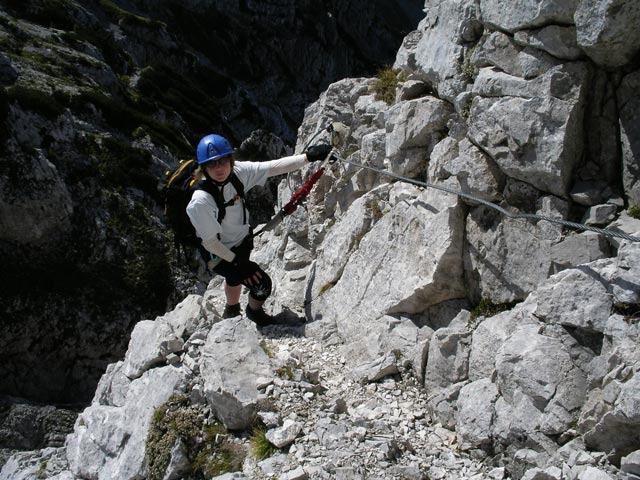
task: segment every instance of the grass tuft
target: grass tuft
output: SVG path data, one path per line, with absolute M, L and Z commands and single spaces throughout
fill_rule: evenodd
M 402 75 L 400 70 L 390 67 L 386 67 L 379 70 L 376 77 L 376 80 L 373 86 L 373 91 L 377 100 L 381 100 L 390 105 L 394 104 L 396 99 L 396 89 L 400 80 L 398 75 Z
M 277 447 L 267 440 L 266 436 L 267 428 L 263 425 L 259 425 L 254 428 L 251 434 L 250 441 L 251 450 L 258 461 L 263 460 L 273 455 L 278 450 Z

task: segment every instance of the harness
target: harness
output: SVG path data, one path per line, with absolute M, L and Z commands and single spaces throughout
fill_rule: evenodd
M 243 212 L 243 224 L 247 224 L 247 213 L 244 198 L 245 196 L 243 184 L 234 172 L 232 172 L 227 180 L 223 184 L 218 184 L 209 179 L 201 180 L 194 185 L 194 190 L 202 190 L 210 194 L 213 198 L 218 208 L 218 213 L 217 217 L 218 223 L 221 223 L 226 214 L 226 207 L 233 205 L 237 200 L 241 200 Z M 231 183 L 237 194 L 230 200 L 225 203 L 223 193 L 224 187 L 229 183 Z

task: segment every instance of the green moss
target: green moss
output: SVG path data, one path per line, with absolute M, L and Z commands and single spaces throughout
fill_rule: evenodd
M 64 111 L 64 106 L 60 103 L 48 93 L 40 89 L 27 87 L 20 85 L 14 85 L 6 90 L 7 97 L 8 101 L 16 101 L 25 109 L 38 113 L 49 119 L 54 119 Z
M 124 25 L 152 27 L 158 27 L 164 25 L 163 23 L 156 20 L 136 15 L 118 6 L 110 0 L 99 0 L 100 7 L 110 16 L 115 20 L 120 22 Z
M 483 297 L 478 304 L 478 305 L 471 310 L 471 319 L 474 320 L 481 316 L 490 317 L 495 315 L 501 312 L 506 311 L 512 308 L 515 304 L 515 302 L 507 303 L 493 303 L 489 298 Z
M 461 110 L 461 115 L 464 119 L 468 119 L 470 115 L 473 99 L 470 95 L 465 102 L 465 103 Z
M 130 205 L 122 196 L 111 194 L 107 202 L 108 219 L 106 223 L 106 242 L 110 245 L 113 252 L 117 252 L 107 268 L 99 270 L 103 279 L 112 287 L 107 294 L 118 287 L 127 292 L 141 307 L 155 310 L 163 307 L 173 288 L 173 283 L 168 252 L 170 247 L 166 238 L 159 235 L 157 226 L 150 224 L 151 213 L 141 204 Z
M 195 472 L 201 472 L 205 478 L 212 478 L 230 472 L 242 471 L 242 467 L 246 454 L 242 446 L 228 441 L 220 440 L 225 437 L 226 432 L 220 424 L 210 426 L 206 426 L 204 430 L 204 439 L 203 446 L 195 456 L 192 463 L 192 467 Z
M 166 66 L 146 67 L 141 73 L 137 86 L 139 97 L 144 98 L 146 102 L 155 102 L 159 107 L 177 111 L 195 132 L 208 132 L 211 128 L 211 113 L 220 109 L 216 99 L 224 96 L 228 91 L 229 81 L 212 70 L 204 69 L 195 69 L 189 78 Z
M 328 282 L 321 287 L 319 293 L 321 295 L 328 291 L 336 285 L 336 282 Z
M 627 212 L 629 216 L 636 219 L 640 219 L 640 206 L 638 205 L 632 205 L 628 208 Z
M 370 202 L 369 206 L 373 216 L 374 220 L 378 220 L 383 217 L 384 214 L 381 207 L 380 206 L 378 199 L 374 198 Z
M 38 470 L 34 473 L 35 478 L 40 479 L 45 479 L 48 477 L 47 472 L 47 462 L 48 461 L 44 460 L 40 462 Z
M 462 66 L 461 67 L 461 72 L 465 80 L 469 83 L 474 83 L 479 71 L 478 67 L 472 63 L 472 57 L 477 47 L 477 45 L 466 50 Z
M 78 111 L 87 104 L 91 104 L 99 110 L 109 125 L 114 128 L 132 135 L 138 129 L 143 126 L 153 140 L 160 144 L 165 145 L 178 156 L 184 156 L 191 153 L 192 148 L 178 132 L 171 126 L 157 121 L 150 116 L 144 113 L 144 108 L 134 104 L 132 99 L 125 97 L 120 98 L 106 95 L 98 90 L 83 91 L 82 94 L 73 98 L 71 106 Z
M 196 478 L 208 478 L 235 471 L 241 470 L 245 455 L 244 449 L 239 445 L 232 442 L 228 439 L 228 433 L 220 423 L 205 425 L 202 420 L 198 409 L 190 405 L 187 397 L 183 395 L 174 395 L 166 402 L 155 410 L 153 414 L 147 437 L 145 452 L 145 458 L 147 465 L 147 479 L 152 480 L 162 480 L 171 458 L 171 449 L 180 440 L 186 448 L 191 464 L 192 475 Z
M 264 339 L 263 338 L 260 342 L 260 346 L 265 353 L 269 358 L 275 358 L 275 355 L 268 345 Z
M 391 67 L 385 67 L 378 71 L 373 87 L 373 91 L 377 100 L 381 100 L 390 105 L 395 104 L 396 93 L 396 89 L 398 85 L 400 71 Z
M 275 374 L 280 378 L 288 380 L 292 380 L 293 378 L 293 371 L 292 367 L 288 365 L 286 365 L 279 367 L 275 372 Z

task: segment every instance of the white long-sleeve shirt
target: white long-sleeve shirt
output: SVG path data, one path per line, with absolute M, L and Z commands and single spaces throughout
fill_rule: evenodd
M 218 207 L 212 195 L 202 190 L 196 190 L 186 210 L 198 236 L 202 239 L 203 246 L 212 253 L 228 261 L 232 261 L 235 255 L 229 249 L 240 244 L 249 232 L 249 212 L 244 223 L 243 201 L 238 199 L 231 205 L 226 207 L 225 216 L 220 224 L 217 219 L 218 213 Z M 297 170 L 307 163 L 306 155 L 302 154 L 264 162 L 235 162 L 234 172 L 243 184 L 245 192 L 257 185 L 263 186 L 267 178 Z M 230 181 L 223 188 L 223 196 L 225 203 L 233 198 L 237 193 Z

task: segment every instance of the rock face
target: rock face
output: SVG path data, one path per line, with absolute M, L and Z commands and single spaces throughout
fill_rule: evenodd
M 627 3 L 576 1 L 425 1 L 425 19 L 406 38 L 396 57 L 398 85 L 393 106 L 377 98 L 378 79 L 352 78 L 332 83 L 308 109 L 298 131 L 297 152 L 330 123 L 334 124 L 336 147 L 347 162 L 329 166 L 304 207 L 258 240 L 255 257 L 275 279 L 274 293 L 266 305 L 285 324 L 257 330 L 245 317 L 221 320 L 218 313 L 225 302 L 220 278 L 213 278 L 203 296 L 189 296 L 178 310 L 137 323 L 122 361 L 109 365 L 91 404 L 80 416 L 63 449 L 68 462 L 55 463 L 59 478 L 145 478 L 145 440 L 153 408 L 160 412 L 171 393 L 180 393 L 203 412 L 202 423 L 220 421 L 239 445 L 245 445 L 252 418 L 259 417 L 266 426 L 265 438 L 283 449 L 266 460 L 247 457 L 238 478 L 485 478 L 544 479 L 617 478 L 637 471 L 640 426 L 638 328 L 640 305 L 640 240 L 615 237 L 615 232 L 640 236 L 637 207 L 637 50 L 632 33 L 621 52 L 606 54 L 620 34 L 638 24 L 638 10 Z M 0 475 L 0 480 L 33 467 L 35 458 L 55 455 L 50 451 L 12 456 Z M 176 441 L 166 452 L 166 479 L 186 469 L 184 448 Z M 294 173 L 277 188 L 282 205 L 315 165 Z M 605 230 L 582 232 L 551 220 L 587 223 Z M 584 20 L 596 10 L 604 16 L 596 23 Z M 538 216 L 511 218 L 504 211 Z

